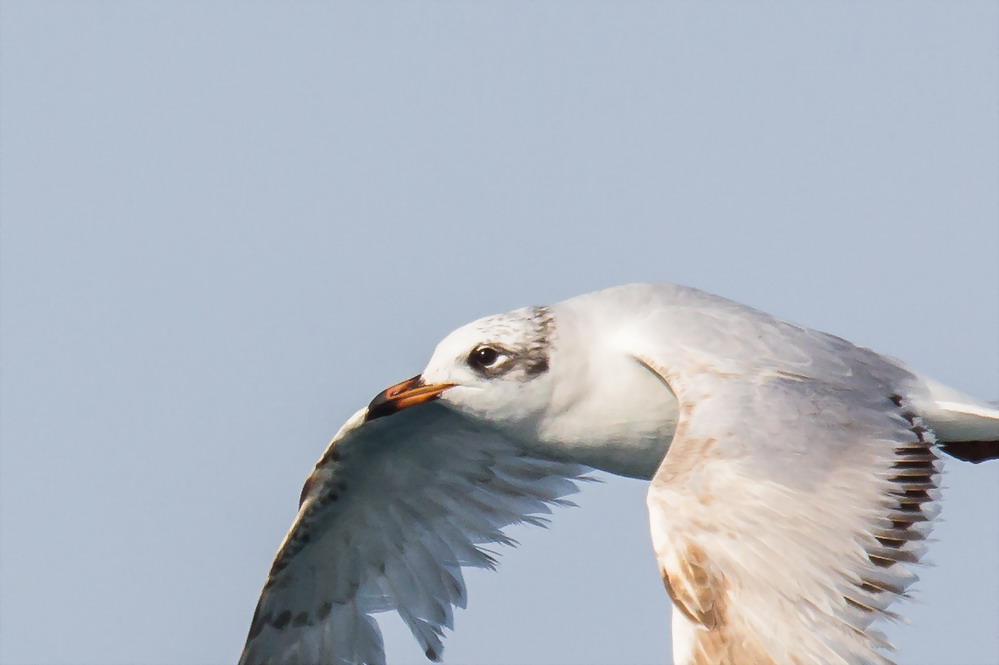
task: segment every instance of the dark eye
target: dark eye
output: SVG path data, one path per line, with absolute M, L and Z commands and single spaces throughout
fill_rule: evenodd
M 476 369 L 485 370 L 492 368 L 499 364 L 506 356 L 498 350 L 490 346 L 483 345 L 477 347 L 469 354 L 468 361 L 471 366 Z

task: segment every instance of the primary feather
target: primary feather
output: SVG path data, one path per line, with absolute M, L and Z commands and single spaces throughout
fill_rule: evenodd
M 474 422 L 439 405 L 429 404 L 386 418 L 364 423 L 364 410 L 355 415 L 334 438 L 303 489 L 300 510 L 277 555 L 255 612 L 240 665 L 269 665 L 331 663 L 376 665 L 386 661 L 380 631 L 372 614 L 395 609 L 432 660 L 441 658 L 443 630 L 453 626 L 453 607 L 465 607 L 467 596 L 461 567 L 495 567 L 495 558 L 481 546 L 491 544 L 513 544 L 502 529 L 520 521 L 540 525 L 551 504 L 567 503 L 561 498 L 576 491 L 573 480 L 581 478 L 582 466 L 536 459 L 486 424 Z

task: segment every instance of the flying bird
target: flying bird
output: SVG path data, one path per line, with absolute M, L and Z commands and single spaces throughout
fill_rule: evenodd
M 890 647 L 875 625 L 912 583 L 937 506 L 941 453 L 972 463 L 999 458 L 999 409 L 914 373 L 897 360 L 697 289 L 667 284 L 632 284 L 580 296 L 551 306 L 524 308 L 472 322 L 444 338 L 421 374 L 384 390 L 350 419 L 333 439 L 303 486 L 297 515 L 277 554 L 252 619 L 240 665 L 384 664 L 383 641 L 373 613 L 396 610 L 432 661 L 442 658 L 444 628 L 453 628 L 453 608 L 467 604 L 462 568 L 496 566 L 491 544 L 510 544 L 503 528 L 516 523 L 543 523 L 552 505 L 564 504 L 590 468 L 651 480 L 647 498 L 653 544 L 665 589 L 673 603 L 673 658 L 676 665 L 889 664 Z

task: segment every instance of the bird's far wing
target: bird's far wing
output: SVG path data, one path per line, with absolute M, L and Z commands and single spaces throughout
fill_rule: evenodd
M 513 544 L 502 528 L 515 523 L 542 524 L 551 504 L 568 504 L 561 497 L 575 492 L 584 467 L 532 458 L 484 424 L 476 423 L 436 403 L 411 407 L 391 416 L 364 422 L 365 410 L 356 414 L 333 440 L 303 489 L 299 513 L 277 554 L 256 609 L 239 665 L 326 664 L 384 664 L 383 640 L 372 613 L 397 610 L 432 661 L 441 658 L 443 627 L 452 628 L 452 606 L 465 607 L 466 595 L 462 566 L 494 568 L 495 560 L 481 544 Z
M 834 366 L 813 366 L 811 375 L 746 363 L 740 373 L 726 373 L 699 361 L 676 370 L 652 354 L 637 357 L 675 392 L 680 404 L 680 419 L 674 440 L 651 485 L 648 497 L 653 542 L 666 588 L 674 602 L 674 658 L 677 665 L 887 664 L 885 638 L 871 626 L 916 578 L 906 565 L 918 561 L 934 510 L 939 467 L 932 436 L 895 385 L 906 378 L 870 351 L 844 349 L 846 359 Z
M 920 377 L 928 392 L 918 408 L 940 443 L 940 448 L 955 458 L 975 463 L 999 459 L 999 403 L 985 403 L 929 378 Z

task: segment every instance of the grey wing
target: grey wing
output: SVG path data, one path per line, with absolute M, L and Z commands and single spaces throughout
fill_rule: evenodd
M 916 578 L 906 565 L 919 561 L 934 509 L 940 467 L 931 436 L 901 390 L 911 379 L 897 367 L 862 349 L 843 349 L 836 365 L 825 363 L 819 348 L 812 371 L 784 369 L 779 362 L 754 363 L 733 374 L 730 358 L 722 371 L 706 355 L 689 365 L 667 366 L 662 353 L 647 350 L 637 357 L 678 395 L 681 416 L 672 445 L 652 482 L 648 496 L 653 542 L 666 588 L 674 602 L 674 660 L 679 665 L 689 665 L 885 663 L 888 645 L 872 624 L 881 617 L 892 616 L 888 608 Z
M 683 286 L 634 284 L 585 295 L 562 303 L 556 313 L 602 335 L 658 375 L 677 400 L 679 412 L 675 433 L 648 494 L 653 540 L 667 590 L 674 600 L 674 660 L 679 665 L 885 663 L 887 647 L 873 625 L 916 579 L 908 567 L 919 560 L 936 506 L 939 463 L 932 431 L 940 432 L 945 453 L 951 442 L 969 442 L 976 448 L 962 458 L 977 461 L 996 456 L 999 434 L 999 411 L 911 373 L 902 364 L 833 336 L 784 322 L 746 306 Z
M 452 627 L 454 606 L 465 607 L 466 595 L 462 566 L 494 568 L 496 561 L 481 545 L 495 543 L 512 544 L 502 528 L 518 522 L 542 524 L 550 504 L 569 503 L 560 498 L 573 492 L 584 467 L 532 458 L 486 425 L 474 422 L 435 403 L 410 408 L 395 415 L 363 423 L 364 410 L 355 415 L 334 439 L 303 489 L 300 511 L 279 550 L 254 613 L 240 665 L 308 663 L 377 664 L 385 661 L 381 635 L 372 613 L 396 610 L 432 661 L 441 658 L 443 629 Z

